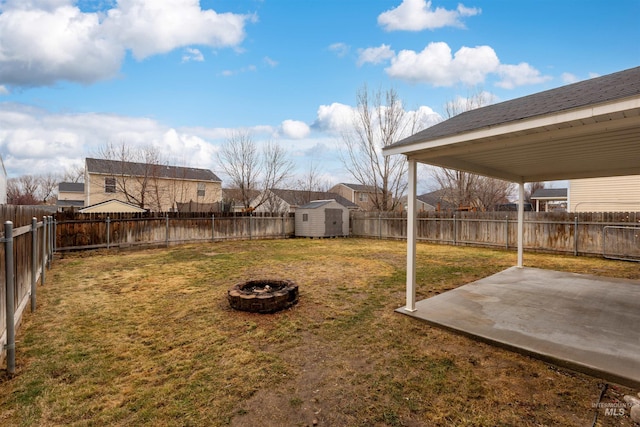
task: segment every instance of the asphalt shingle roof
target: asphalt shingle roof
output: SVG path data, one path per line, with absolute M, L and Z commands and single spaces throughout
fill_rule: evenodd
M 162 165 L 154 165 L 142 163 L 117 161 L 101 159 L 86 158 L 86 168 L 89 173 L 95 173 L 111 175 L 117 175 L 122 174 L 134 176 L 141 176 L 152 175 L 160 178 L 177 179 L 187 179 L 191 180 L 221 182 L 221 179 L 208 169 L 203 169 Z
M 547 198 L 567 198 L 567 188 L 543 188 L 535 191 L 531 196 L 532 199 Z
M 447 120 L 426 129 L 391 145 L 396 146 L 406 145 L 420 141 L 427 141 L 439 138 L 504 124 L 538 116 L 542 116 L 581 107 L 598 104 L 634 96 L 640 95 L 640 66 L 630 69 L 541 92 L 515 99 L 464 112 Z
M 62 182 L 61 181 L 58 185 L 58 190 L 64 192 L 76 192 L 83 193 L 84 191 L 84 183 Z

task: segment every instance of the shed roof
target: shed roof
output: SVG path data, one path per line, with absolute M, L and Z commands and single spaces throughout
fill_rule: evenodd
M 92 173 L 112 175 L 147 176 L 151 174 L 160 178 L 189 180 L 220 182 L 222 180 L 210 170 L 204 169 L 174 166 L 121 161 L 113 160 L 86 158 L 86 164 L 87 172 Z
M 333 201 L 335 202 L 335 200 L 316 200 L 304 205 L 299 207 L 298 209 L 316 209 L 326 205 Z
M 640 67 L 630 69 L 462 113 L 383 149 L 385 155 L 403 154 L 416 161 L 518 182 L 529 182 L 607 176 L 640 174 L 640 71 Z

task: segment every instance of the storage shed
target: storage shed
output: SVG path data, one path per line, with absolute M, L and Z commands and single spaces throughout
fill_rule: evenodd
M 330 200 L 316 200 L 297 208 L 295 212 L 295 235 L 303 237 L 327 237 L 348 236 L 349 232 L 349 213 L 348 209 L 331 198 Z

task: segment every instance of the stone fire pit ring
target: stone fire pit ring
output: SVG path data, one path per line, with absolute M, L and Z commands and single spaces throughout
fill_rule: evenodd
M 239 283 L 230 288 L 227 293 L 228 300 L 232 308 L 243 311 L 258 313 L 271 313 L 285 309 L 290 307 L 298 302 L 298 285 L 294 282 L 290 280 L 267 280 L 251 280 Z

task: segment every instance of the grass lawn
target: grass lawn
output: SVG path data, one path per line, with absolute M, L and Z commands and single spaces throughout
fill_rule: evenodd
M 84 252 L 65 255 L 54 262 L 45 286 L 38 289 L 38 312 L 26 315 L 17 337 L 17 374 L 12 378 L 0 373 L 0 425 L 137 425 L 326 426 L 591 426 L 600 394 L 599 380 L 431 327 L 393 310 L 405 303 L 405 242 L 359 239 L 285 240 L 211 243 L 126 252 Z M 507 251 L 418 244 L 417 296 L 419 300 L 514 266 L 516 253 Z M 300 302 L 289 310 L 267 316 L 230 310 L 225 291 L 237 282 L 257 278 L 292 279 L 300 285 Z M 525 253 L 526 266 L 640 279 L 637 263 Z M 605 416 L 600 409 L 598 426 L 634 425 L 628 417 Z M 633 391 L 611 384 L 603 401 L 611 401 Z

